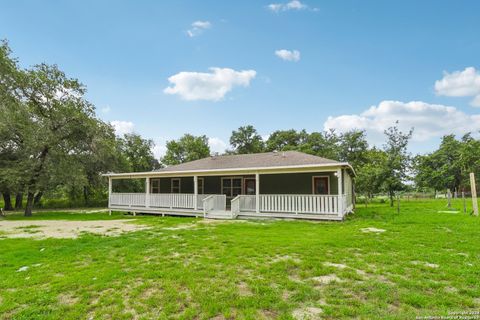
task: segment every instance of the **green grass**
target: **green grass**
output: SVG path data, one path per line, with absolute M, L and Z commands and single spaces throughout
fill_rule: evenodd
M 323 309 L 322 318 L 331 319 L 347 318 L 376 319 L 412 319 L 416 316 L 445 316 L 450 312 L 480 310 L 480 219 L 461 213 L 437 213 L 446 210 L 446 200 L 402 202 L 400 215 L 386 204 L 378 204 L 365 208 L 362 204 L 346 222 L 254 221 L 202 225 L 201 219 L 187 218 L 137 216 L 138 222 L 147 224 L 152 228 L 115 237 L 104 237 L 87 234 L 77 239 L 49 239 L 41 240 L 0 238 L 0 319 L 80 319 L 84 318 L 131 319 L 171 318 L 188 319 L 230 318 L 249 319 L 269 318 L 291 319 L 293 310 L 316 306 Z M 119 213 L 72 214 L 68 212 L 42 212 L 29 219 L 57 219 L 82 220 L 132 218 Z M 321 284 L 314 278 L 334 274 L 342 281 Z M 387 230 L 382 233 L 364 233 L 360 229 L 370 227 Z M 455 200 L 452 207 L 462 212 L 461 200 Z M 193 228 L 175 229 L 176 225 L 195 224 Z M 15 214 L 6 219 L 28 219 Z M 17 272 L 23 266 L 29 266 L 27 271 Z

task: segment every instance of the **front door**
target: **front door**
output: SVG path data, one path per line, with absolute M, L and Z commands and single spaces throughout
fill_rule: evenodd
M 229 177 L 225 178 L 222 178 L 222 194 L 226 194 L 226 204 L 229 209 L 230 206 L 230 201 L 238 195 L 242 193 L 242 178 L 240 177 L 236 178 L 236 177 Z
M 313 180 L 313 193 L 316 194 L 329 194 L 329 178 L 327 177 L 314 177 Z
M 256 182 L 254 178 L 248 178 L 244 179 L 244 194 L 249 195 L 255 195 L 256 193 Z

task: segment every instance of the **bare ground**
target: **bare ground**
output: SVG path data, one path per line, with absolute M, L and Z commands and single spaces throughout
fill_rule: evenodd
M 0 233 L 2 237 L 13 238 L 32 238 L 36 239 L 53 238 L 76 238 L 84 232 L 108 236 L 117 236 L 123 233 L 146 229 L 149 227 L 130 223 L 135 219 L 124 219 L 122 220 L 107 220 L 85 221 L 51 220 L 8 221 L 0 221 Z

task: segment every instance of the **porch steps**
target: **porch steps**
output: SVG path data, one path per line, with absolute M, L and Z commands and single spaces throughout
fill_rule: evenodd
M 211 211 L 206 214 L 206 218 L 211 219 L 218 219 L 229 220 L 233 219 L 230 211 L 218 210 L 215 210 Z

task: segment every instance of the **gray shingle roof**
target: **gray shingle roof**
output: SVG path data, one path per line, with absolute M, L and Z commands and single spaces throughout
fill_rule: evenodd
M 262 168 L 286 166 L 311 165 L 317 165 L 339 164 L 340 162 L 296 151 L 286 151 L 284 152 L 274 152 L 251 154 L 214 156 L 156 170 L 158 172 L 180 171 L 201 170 L 211 170 L 241 168 Z

